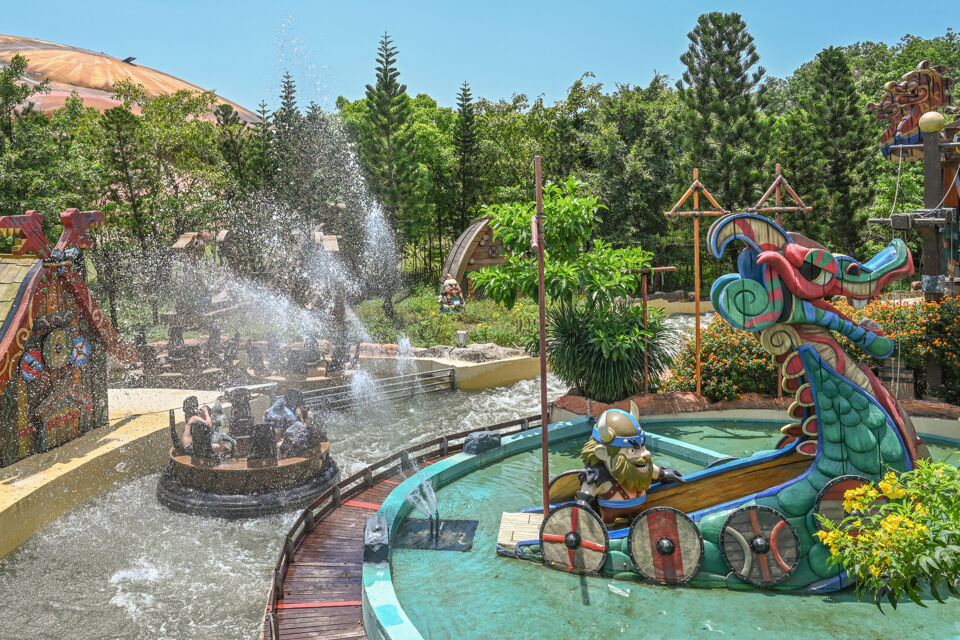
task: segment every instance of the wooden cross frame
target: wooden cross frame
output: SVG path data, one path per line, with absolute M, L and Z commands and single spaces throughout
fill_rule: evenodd
M 751 213 L 776 213 L 776 223 L 782 227 L 782 213 L 808 213 L 813 211 L 812 207 L 806 205 L 785 179 L 781 171 L 781 164 L 777 162 L 775 170 L 775 177 L 774 181 L 754 206 L 745 210 Z M 795 206 L 782 206 L 782 192 L 784 188 L 795 203 Z M 775 194 L 775 206 L 765 206 L 768 199 Z
M 667 217 L 681 218 L 691 216 L 694 220 L 694 238 L 695 316 L 695 345 L 696 363 L 695 367 L 696 385 L 696 393 L 701 395 L 701 347 L 700 314 L 700 242 L 699 223 L 701 217 L 715 217 L 729 213 L 721 207 L 710 193 L 699 180 L 699 169 L 693 169 L 693 182 L 673 208 L 664 214 Z M 715 209 L 709 210 L 701 210 L 699 197 L 701 192 Z M 693 209 L 680 212 L 680 207 L 693 195 Z

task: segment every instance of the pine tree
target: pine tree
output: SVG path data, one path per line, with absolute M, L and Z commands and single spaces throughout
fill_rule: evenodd
M 386 32 L 380 41 L 376 72 L 376 84 L 366 84 L 366 100 L 368 104 L 370 121 L 375 134 L 367 150 L 366 165 L 375 174 L 377 191 L 382 198 L 390 220 L 394 225 L 401 212 L 403 164 L 400 160 L 408 142 L 405 134 L 410 108 L 405 84 L 398 83 L 399 72 L 395 66 L 397 50 Z
M 854 255 L 860 241 L 861 223 L 856 214 L 872 203 L 874 192 L 868 171 L 870 162 L 875 152 L 875 136 L 871 129 L 870 122 L 861 105 L 852 74 L 844 53 L 838 48 L 831 47 L 820 52 L 817 57 L 808 93 L 801 100 L 801 108 L 806 120 L 805 137 L 809 146 L 807 168 L 816 182 L 810 185 L 813 195 L 809 204 L 814 207 L 813 215 L 828 221 L 834 248 Z
M 303 130 L 303 118 L 297 103 L 297 92 L 295 80 L 290 73 L 286 72 L 281 83 L 280 107 L 273 116 L 275 143 L 275 154 L 278 178 L 276 186 L 281 199 L 298 208 L 301 204 L 298 195 L 304 185 L 305 178 L 303 174 L 305 167 L 299 156 L 301 137 Z
M 759 60 L 754 43 L 740 14 L 712 12 L 700 16 L 694 30 L 688 34 L 690 46 L 680 59 L 687 68 L 677 86 L 684 109 L 681 115 L 681 141 L 685 155 L 682 165 L 682 183 L 688 184 L 692 168 L 699 167 L 703 173 L 703 180 L 726 209 L 752 205 L 758 195 L 757 188 L 765 154 L 762 145 L 760 110 L 763 106 L 764 97 L 759 85 L 766 71 L 759 65 L 751 72 Z
M 458 203 L 459 215 L 459 226 L 461 232 L 466 229 L 470 211 L 474 205 L 476 200 L 477 172 L 476 168 L 477 136 L 477 128 L 475 110 L 469 85 L 466 80 L 461 87 L 457 97 L 457 121 L 454 131 L 454 146 L 456 150 L 459 193 Z

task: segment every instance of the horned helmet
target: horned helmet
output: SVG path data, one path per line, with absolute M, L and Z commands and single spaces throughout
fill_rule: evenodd
M 643 450 L 645 442 L 645 434 L 639 422 L 639 410 L 636 404 L 631 400 L 629 412 L 619 409 L 610 409 L 602 413 L 594 427 L 592 434 L 592 438 L 603 445 L 610 447 L 627 448 Z

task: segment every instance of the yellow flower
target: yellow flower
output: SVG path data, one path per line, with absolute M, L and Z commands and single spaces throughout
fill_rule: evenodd
M 871 565 L 869 568 L 870 573 L 875 577 L 879 577 L 882 572 L 882 567 L 878 565 Z

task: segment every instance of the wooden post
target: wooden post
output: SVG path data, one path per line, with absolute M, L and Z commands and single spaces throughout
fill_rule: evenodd
M 925 208 L 932 209 L 938 207 L 942 201 L 944 193 L 943 174 L 940 145 L 941 133 L 937 132 L 925 132 L 923 139 L 924 201 Z M 934 286 L 924 280 L 937 280 L 942 273 L 940 252 L 941 242 L 940 228 L 931 226 L 920 226 L 919 230 L 922 244 L 922 287 L 925 301 L 939 301 L 944 294 L 941 286 Z M 942 368 L 935 358 L 930 357 L 926 359 L 926 372 L 927 396 L 931 396 L 931 391 L 942 384 Z
M 642 300 L 643 322 L 645 331 L 648 327 L 647 316 L 648 302 L 647 279 L 647 274 L 645 271 L 641 276 Z M 644 379 L 643 389 L 644 393 L 649 393 L 649 372 L 648 349 L 644 348 Z
M 534 157 L 536 200 L 536 213 L 534 217 L 536 231 L 536 235 L 532 237 L 532 249 L 536 250 L 538 258 L 538 294 L 539 316 L 540 384 L 542 455 L 543 509 L 545 518 L 549 513 L 549 472 L 547 383 L 546 378 L 547 372 L 545 326 L 545 288 L 544 265 L 544 233 L 543 210 L 542 175 L 541 157 L 538 155 Z
M 699 180 L 699 169 L 693 169 L 693 182 L 681 198 L 670 211 L 664 214 L 668 217 L 694 217 L 694 243 L 695 313 L 695 340 L 696 362 L 695 374 L 696 380 L 696 391 L 699 396 L 701 392 L 701 339 L 700 316 L 700 263 L 699 218 L 705 216 L 719 216 L 727 213 L 703 185 Z M 701 211 L 699 199 L 701 192 L 714 208 L 713 210 Z M 687 211 L 678 210 L 691 195 L 693 196 L 693 210 Z
M 695 366 L 696 380 L 696 394 L 701 396 L 701 345 L 700 270 L 700 249 L 699 216 L 695 216 L 694 221 L 694 285 L 695 307 L 695 348 L 696 362 Z M 693 192 L 694 210 L 699 212 L 699 188 Z M 698 181 L 698 169 L 693 169 L 694 180 Z

